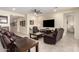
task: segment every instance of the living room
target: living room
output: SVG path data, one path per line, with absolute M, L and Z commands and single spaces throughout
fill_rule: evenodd
M 3 19 L 2 17 L 4 16 L 8 16 L 3 18 L 7 20 L 5 20 L 1 21 L 0 25 L 3 29 L 7 29 L 12 32 L 19 36 L 23 37 L 27 37 L 32 39 L 39 42 L 39 52 L 57 52 L 55 51 L 61 52 L 65 52 L 70 51 L 74 52 L 75 51 L 79 51 L 78 49 L 79 49 L 78 43 L 79 35 L 78 31 L 79 29 L 78 24 L 79 26 L 78 20 L 79 22 L 78 18 L 79 12 L 79 8 L 75 7 L 32 7 L 34 8 L 30 7 L 0 7 L 0 15 L 1 15 L 0 17 Z M 43 30 L 43 32 L 48 31 L 48 34 L 51 30 L 52 31 L 54 32 L 56 28 L 60 29 L 61 27 L 63 30 L 62 36 L 61 41 L 60 39 L 57 43 L 56 41 L 55 44 L 51 44 L 51 39 L 49 39 L 45 38 L 47 37 L 45 33 L 43 33 L 41 38 L 37 38 L 37 35 L 35 35 L 32 33 L 30 32 L 33 32 L 33 27 L 35 27 L 35 26 L 39 29 L 40 33 L 42 33 L 41 30 Z M 68 19 L 73 19 L 74 16 L 74 23 L 72 23 L 71 21 L 70 25 L 73 25 L 74 24 L 74 32 L 72 36 L 72 33 L 68 34 L 67 35 L 68 23 L 67 25 Z M 51 26 L 49 25 L 52 21 L 53 22 L 53 25 Z M 30 38 L 30 34 L 35 38 L 33 39 L 31 36 Z M 35 48 L 32 48 L 31 51 L 34 51 Z M 4 48 L 1 48 L 1 51 L 3 51 L 6 49 L 2 50 Z M 45 27 L 45 23 L 46 21 L 47 25 Z M 62 35 L 60 34 L 60 32 L 58 36 Z M 68 43 L 71 45 L 66 44 Z M 71 16 L 70 17 L 70 18 L 67 17 Z M 71 37 L 71 39 L 68 38 Z M 51 21 L 49 21 L 50 19 Z M 49 23 L 47 22 L 51 22 Z M 70 36 L 67 36 L 68 35 Z M 52 39 L 53 41 L 53 38 Z M 39 40 L 36 40 L 37 39 Z M 49 41 L 50 40 L 50 43 Z M 77 42 L 74 42 L 75 41 Z

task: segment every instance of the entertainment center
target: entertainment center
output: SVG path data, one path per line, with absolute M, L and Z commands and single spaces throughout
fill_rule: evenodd
M 40 30 L 45 33 L 51 33 L 49 32 L 53 31 L 53 29 L 55 26 L 55 19 L 49 19 L 47 20 L 43 20 L 43 28 L 45 28 Z

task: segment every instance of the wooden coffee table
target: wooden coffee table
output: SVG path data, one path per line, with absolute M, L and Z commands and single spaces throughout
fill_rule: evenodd
M 38 40 L 39 37 L 42 37 L 42 33 L 38 32 L 39 33 L 30 33 L 30 38 Z M 32 37 L 33 34 L 34 37 Z
M 25 39 L 21 39 L 21 38 L 17 40 L 16 41 L 16 45 L 19 51 L 24 52 L 28 50 L 29 53 L 31 51 L 29 50 L 33 47 L 37 48 L 35 49 L 37 53 L 38 51 L 38 46 L 39 42 L 36 41 L 31 39 L 27 39 L 27 37 L 23 38 Z

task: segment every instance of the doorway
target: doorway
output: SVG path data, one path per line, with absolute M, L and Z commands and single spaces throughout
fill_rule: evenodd
M 69 14 L 66 16 L 67 24 L 67 35 L 71 37 L 74 37 L 74 15 L 73 14 Z

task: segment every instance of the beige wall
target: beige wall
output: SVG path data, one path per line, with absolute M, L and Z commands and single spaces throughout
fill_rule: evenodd
M 23 15 L 21 14 L 9 12 L 8 11 L 4 11 L 0 10 L 0 15 L 3 15 L 8 16 L 8 22 L 9 20 L 8 24 L 0 24 L 0 25 L 5 26 L 9 26 L 10 28 L 10 15 L 21 16 L 25 17 L 26 23 L 26 27 L 19 27 L 19 24 L 18 22 L 18 26 L 19 28 L 18 29 L 19 32 L 25 33 L 26 32 L 29 37 L 29 27 L 33 28 L 31 27 L 35 26 L 38 26 L 39 29 L 42 29 L 43 27 L 43 20 L 50 19 L 55 19 L 55 28 L 60 28 L 61 27 L 65 29 L 65 31 L 64 36 L 66 34 L 67 28 L 65 15 L 70 13 L 74 13 L 72 14 L 77 13 L 79 12 L 79 9 L 71 9 L 73 10 L 68 10 L 60 12 L 53 13 L 49 14 L 44 14 L 39 16 L 35 16 L 32 14 Z M 77 19 L 75 22 L 75 36 L 78 40 L 79 36 L 78 37 L 79 33 L 79 32 L 77 32 L 79 28 L 78 25 L 79 27 L 78 20 L 78 16 L 75 16 L 75 19 Z M 30 20 L 34 20 L 34 25 L 30 25 L 29 21 L 30 23 Z M 19 19 L 19 21 L 20 21 L 20 20 Z
M 48 19 L 52 19 L 50 18 L 55 19 L 55 28 L 60 28 L 60 27 L 64 28 L 64 35 L 66 35 L 67 29 L 67 21 L 65 17 L 67 14 L 71 14 L 72 12 L 72 14 L 77 13 L 79 12 L 79 9 L 70 9 L 72 10 L 68 10 L 60 12 L 59 12 L 48 14 L 44 14 L 38 17 L 37 17 L 32 14 L 33 15 L 29 14 L 27 16 L 27 32 L 29 36 L 29 27 L 31 27 L 35 26 L 35 25 L 39 27 L 39 29 L 42 29 L 43 27 L 43 20 Z M 78 22 L 78 20 L 75 21 L 76 25 L 75 23 L 75 25 L 76 29 L 75 27 L 75 32 L 74 36 L 77 40 L 79 37 L 78 35 L 79 35 L 78 31 L 77 33 L 79 26 L 78 28 L 79 24 L 77 23 L 76 22 Z M 30 25 L 29 22 L 29 20 L 33 19 L 34 19 L 35 24 L 34 25 Z M 76 16 L 75 16 L 75 17 L 79 18 Z M 77 31 L 76 32 L 76 30 L 77 30 Z
M 78 9 L 74 10 L 73 8 L 73 10 L 69 10 L 55 13 L 47 14 L 45 14 L 38 16 L 37 17 L 32 14 L 27 14 L 27 33 L 29 33 L 29 27 L 33 28 L 31 27 L 36 26 L 38 26 L 39 29 L 42 29 L 43 27 L 43 20 L 50 19 L 55 19 L 55 28 L 60 28 L 61 27 L 65 29 L 65 31 L 64 36 L 66 32 L 66 28 L 67 30 L 66 26 L 67 27 L 65 17 L 66 12 L 67 13 L 71 13 L 78 12 Z M 30 25 L 29 22 L 30 20 L 34 20 L 34 25 Z
M 67 10 L 60 12 L 53 13 L 49 14 L 46 14 L 42 15 L 42 17 L 39 16 L 40 20 L 39 18 L 36 22 L 36 25 L 37 23 L 39 28 L 43 28 L 43 20 L 48 19 L 55 19 L 55 28 L 61 28 L 59 27 L 64 28 L 65 32 L 64 30 L 64 35 L 66 35 L 67 29 L 67 21 L 65 16 L 68 14 L 74 14 L 79 12 L 79 9 L 70 9 L 72 10 Z M 77 31 L 76 33 L 76 30 L 79 28 L 77 26 L 79 25 L 78 22 L 75 26 L 74 24 L 75 28 L 76 26 L 75 31 L 74 37 L 78 39 L 79 36 L 77 35 L 79 35 Z M 77 21 L 73 21 L 76 23 Z
M 79 31 L 78 33 L 79 27 L 78 28 L 79 24 L 79 19 L 78 21 L 79 17 L 78 19 L 79 15 L 78 17 L 79 11 L 79 9 L 73 9 L 71 10 L 70 10 L 59 12 L 53 14 L 53 16 L 56 22 L 55 21 L 55 26 L 56 28 L 60 27 L 64 28 L 65 32 L 64 30 L 64 36 L 66 34 L 67 30 L 67 20 L 65 16 L 68 14 L 73 14 L 75 18 L 74 20 L 76 21 L 74 21 L 75 25 L 74 23 L 75 30 L 74 37 L 75 39 L 79 39 Z M 77 15 L 75 14 L 78 13 Z
M 29 38 L 29 31 L 30 33 L 29 28 L 31 27 L 32 28 L 34 26 L 38 26 L 39 29 L 42 29 L 43 27 L 43 20 L 48 19 L 55 19 L 55 28 L 60 28 L 60 27 L 64 28 L 64 35 L 66 35 L 67 29 L 67 23 L 66 25 L 67 21 L 65 17 L 67 14 L 71 14 L 72 13 L 73 14 L 77 13 L 79 12 L 79 9 L 70 9 L 72 10 L 68 10 L 60 12 L 48 14 L 44 14 L 39 16 L 35 16 L 32 14 L 28 14 L 26 15 L 27 19 L 26 17 L 27 21 L 26 19 L 27 25 L 26 24 L 27 28 L 26 26 L 27 30 L 27 34 Z M 75 30 L 74 37 L 77 39 L 79 39 L 79 26 L 78 28 L 79 24 L 79 19 L 78 21 L 79 17 L 78 19 L 79 15 L 78 17 L 78 13 L 77 16 L 75 15 L 74 15 L 75 17 L 75 22 L 74 20 L 75 26 L 74 24 Z M 30 20 L 34 20 L 34 25 L 30 25 L 29 21 L 30 23 Z M 25 31 L 24 30 L 24 32 L 25 32 Z

